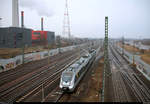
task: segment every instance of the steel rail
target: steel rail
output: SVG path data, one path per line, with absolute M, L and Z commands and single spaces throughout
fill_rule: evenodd
M 48 72 L 50 68 L 51 69 L 57 66 L 59 66 L 60 62 L 59 64 L 54 63 L 52 66 L 46 66 L 42 67 L 42 69 L 45 69 L 41 71 L 36 73 L 35 75 L 30 78 L 28 78 L 16 85 L 12 86 L 11 86 L 7 89 L 4 90 L 0 92 L 0 97 L 4 96 L 5 95 L 10 93 L 8 92 L 10 92 L 21 86 L 30 81 L 33 80 L 33 79 L 38 77 L 43 74 Z M 64 60 L 61 60 L 61 62 L 64 62 Z M 71 55 L 71 57 L 72 57 L 72 56 Z M 65 59 L 65 61 L 66 61 L 66 60 Z M 41 68 L 40 68 L 40 69 L 41 69 Z
M 140 101 L 145 102 L 149 102 L 150 100 L 150 94 L 148 89 L 145 84 L 138 78 L 137 77 L 133 71 L 130 70 L 130 72 L 134 73 L 133 74 L 129 74 L 129 70 L 128 70 L 125 68 L 122 69 L 125 70 L 126 70 L 126 74 L 122 74 L 122 75 L 126 75 L 127 78 L 128 77 L 129 80 L 128 80 L 125 79 L 125 77 L 121 77 L 124 78 L 129 86 L 130 86 L 131 89 L 134 90 L 134 94 L 135 92 L 137 93 L 133 95 L 135 95 L 139 102 Z M 126 62 L 122 60 L 124 59 L 119 55 L 118 56 L 120 60 L 119 60 L 121 64 L 119 65 L 122 66 L 123 66 L 123 62 Z M 128 82 L 130 80 L 131 83 L 132 81 L 132 85 L 129 85 L 128 83 Z M 139 79 L 140 80 L 140 84 L 139 81 Z M 136 76 L 136 78 L 134 77 Z

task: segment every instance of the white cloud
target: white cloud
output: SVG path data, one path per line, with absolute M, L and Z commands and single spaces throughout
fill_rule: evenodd
M 105 16 L 109 16 L 109 36 L 112 37 L 122 37 L 122 34 L 123 35 L 130 38 L 137 37 L 140 35 L 146 38 L 146 37 L 150 37 L 149 32 L 150 22 L 148 21 L 150 17 L 149 11 L 150 7 L 150 0 L 68 0 L 69 2 L 70 23 L 71 27 L 71 31 L 72 35 L 76 36 L 85 37 L 104 37 L 104 20 Z M 44 18 L 44 29 L 50 31 L 55 31 L 57 35 L 58 34 L 62 35 L 63 25 L 64 12 L 65 4 L 65 0 L 20 0 L 20 10 L 24 10 L 25 12 L 25 22 L 26 26 L 31 28 L 34 29 L 40 29 L 40 19 L 42 15 Z M 123 33 L 126 32 L 126 34 Z
M 54 15 L 54 11 L 51 7 L 54 5 L 52 4 L 51 3 L 50 5 L 49 0 L 20 0 L 19 2 L 20 6 L 25 7 L 26 7 L 32 10 L 36 10 L 40 17 L 41 16 L 45 16 L 49 17 Z

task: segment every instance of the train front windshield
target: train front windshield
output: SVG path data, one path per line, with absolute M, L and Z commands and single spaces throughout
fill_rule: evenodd
M 70 73 L 64 73 L 62 79 L 64 82 L 70 82 L 72 79 L 72 74 Z

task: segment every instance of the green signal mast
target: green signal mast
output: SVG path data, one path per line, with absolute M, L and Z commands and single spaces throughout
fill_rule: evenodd
M 107 75 L 109 75 L 109 66 L 108 53 L 108 17 L 105 17 L 105 34 L 104 47 L 104 70 Z
M 107 68 L 108 64 L 107 66 L 108 62 L 108 17 L 105 17 L 105 34 L 104 47 L 104 68 L 106 66 Z
M 109 66 L 108 53 L 108 17 L 105 17 L 105 33 L 104 46 L 104 64 L 103 77 L 102 91 L 102 94 L 101 101 L 104 102 L 104 95 L 105 91 L 104 93 L 105 85 L 105 72 L 108 76 L 109 71 L 108 73 Z

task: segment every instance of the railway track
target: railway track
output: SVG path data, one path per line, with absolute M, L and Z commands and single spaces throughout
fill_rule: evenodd
M 46 99 L 46 97 L 50 94 L 49 93 L 53 92 L 51 91 L 55 89 L 55 86 L 57 88 L 59 84 L 59 79 L 61 75 L 61 72 L 67 67 L 69 66 L 64 67 L 63 69 L 59 70 L 60 71 L 56 73 L 59 73 L 52 78 L 54 79 L 50 79 L 48 80 L 49 82 L 44 84 L 47 85 L 43 88 L 47 91 L 44 92 L 48 92 L 48 93 L 44 95 Z M 29 99 L 23 101 L 28 101 L 37 102 L 38 101 L 39 103 L 40 100 L 38 99 L 42 98 L 41 90 L 39 91 L 33 95 L 29 97 Z M 75 60 L 68 64 L 66 65 L 69 65 L 73 63 L 74 61 L 78 59 L 77 57 Z M 41 100 L 41 102 L 42 101 L 44 100 Z M 58 92 L 57 90 L 56 92 Z M 33 96 L 35 97 L 32 97 Z
M 64 92 L 59 89 L 60 90 L 55 90 L 56 92 L 48 96 L 53 96 L 51 95 L 55 96 L 56 96 L 56 97 L 52 99 L 52 97 L 50 100 L 50 97 L 47 101 L 58 103 L 56 102 L 63 102 L 61 101 L 66 102 L 68 102 L 73 94 L 74 93 L 68 93 Z
M 51 71 L 54 67 L 59 67 L 62 63 L 62 67 L 67 64 L 67 61 L 68 60 L 69 63 L 70 61 L 70 59 L 72 60 L 74 57 L 72 57 L 70 58 L 69 58 L 66 60 L 63 60 L 63 62 L 58 64 L 54 64 L 56 65 L 50 67 L 46 67 L 46 69 L 39 73 L 35 75 L 30 78 L 25 80 L 19 84 L 18 84 L 15 86 L 11 87 L 8 89 L 7 89 L 0 93 L 0 98 L 5 101 L 9 101 L 8 100 L 11 99 L 10 101 L 15 101 L 15 99 L 17 99 L 27 92 L 27 91 L 31 90 L 34 86 L 37 86 L 41 81 L 42 83 L 43 78 L 42 80 L 38 80 L 38 78 L 42 79 L 41 78 L 40 74 L 41 75 L 45 76 L 45 73 L 48 74 L 47 76 L 55 72 L 56 71 L 55 69 L 52 73 Z M 12 98 L 11 98 L 12 96 L 16 96 Z M 22 90 L 22 89 L 24 89 L 23 93 Z M 20 92 L 19 94 L 16 92 Z M 50 74 L 47 73 L 51 72 Z M 74 56 L 77 54 L 73 55 Z M 29 82 L 30 80 L 30 84 Z M 31 87 L 29 87 L 30 85 Z M 32 83 L 32 86 L 31 85 Z
M 32 73 L 27 74 L 26 76 L 22 76 L 21 78 L 17 79 L 16 80 L 11 82 L 12 83 L 8 83 L 0 87 L 1 91 L 0 89 L 0 93 L 1 93 L 7 90 L 11 89 L 14 90 L 12 89 L 14 88 L 15 89 L 14 85 L 15 86 L 17 87 L 18 86 L 19 87 L 20 86 L 25 83 L 31 79 L 35 78 L 42 74 L 43 74 L 48 70 L 44 70 L 50 68 L 51 69 L 56 65 L 57 61 L 56 59 L 54 62 L 49 65 L 42 67 L 38 68 L 37 70 Z M 64 57 L 58 58 L 60 59 L 60 61 L 63 60 Z M 10 84 L 13 83 L 12 85 Z M 10 87 L 13 87 L 13 88 L 12 88 Z
M 44 96 L 47 96 L 54 88 L 55 90 L 56 85 L 58 85 L 59 80 L 61 73 L 64 69 L 64 67 L 70 64 L 79 54 L 79 53 L 72 54 L 71 52 L 72 56 L 70 57 L 68 57 L 68 55 L 64 56 L 60 62 L 58 63 L 54 62 L 52 65 L 48 65 L 43 67 L 40 67 L 41 70 L 40 70 L 33 74 L 33 72 L 30 77 L 28 75 L 28 78 L 24 79 L 18 83 L 17 83 L 14 85 L 4 89 L 1 89 L 0 96 L 0 100 L 6 102 L 11 102 L 18 101 L 16 102 L 25 101 L 44 101 L 44 100 L 40 98 L 42 98 L 42 94 L 40 94 L 42 91 L 42 87 L 44 87 L 45 92 Z M 16 74 L 11 74 L 12 76 Z M 55 60 L 58 61 L 58 59 Z M 82 51 L 81 53 L 83 53 Z M 19 73 L 21 73 L 20 71 Z M 67 60 L 66 58 L 67 57 Z
M 131 101 L 129 97 L 129 95 L 126 89 L 126 87 L 123 81 L 123 80 L 120 75 L 120 71 L 118 69 L 120 68 L 116 60 L 115 61 L 115 57 L 110 53 L 110 56 L 112 61 L 112 65 L 114 65 L 112 71 L 112 78 L 114 91 L 115 93 L 114 92 L 115 97 L 114 95 L 114 101 L 117 102 L 130 102 Z
M 133 95 L 135 95 L 138 101 L 143 102 L 150 102 L 150 90 L 142 81 L 139 77 L 140 76 L 135 75 L 137 74 L 131 69 L 133 68 L 127 67 L 123 69 L 125 70 L 129 73 L 124 73 L 124 76 L 125 74 L 128 78 L 129 80 L 130 78 L 130 84 L 127 86 L 131 86 L 129 87 L 135 90 L 133 93 L 136 93 Z M 124 58 L 120 57 L 121 61 L 122 64 L 123 62 L 126 63 L 125 60 L 122 59 Z M 126 81 L 128 81 L 127 79 Z
M 78 96 L 83 96 L 78 94 L 81 92 L 78 90 L 82 90 L 80 88 L 84 82 L 82 81 L 86 79 L 87 81 L 87 76 L 88 78 L 89 74 L 91 74 L 92 70 L 88 70 L 86 73 L 86 74 L 83 79 L 82 79 L 80 83 L 76 89 L 73 93 L 66 93 L 62 91 L 61 90 L 58 85 L 55 89 L 56 90 L 54 90 L 50 93 L 49 94 L 45 99 L 46 102 L 71 102 L 74 98 L 78 98 Z M 93 65 L 94 65 L 93 63 L 92 65 L 90 68 L 95 67 Z M 98 54 L 100 50 L 98 48 L 97 52 Z M 97 57 L 97 59 L 95 60 L 97 60 L 101 57 Z
M 56 64 L 58 59 L 61 61 L 61 60 L 65 58 L 63 57 L 59 57 L 61 58 L 58 58 L 55 60 L 49 65 L 43 66 L 45 67 L 40 67 L 33 73 L 31 74 L 36 74 L 43 73 L 45 70 L 44 69 L 52 67 Z M 1 90 L 5 91 L 3 90 L 5 90 L 9 89 L 11 87 L 13 86 L 11 86 L 8 88 L 7 89 L 6 88 L 3 84 L 0 88 L 0 90 L 1 88 L 0 93 L 2 93 Z M 23 82 L 21 81 L 28 79 L 29 77 L 29 76 L 25 79 L 25 78 L 22 80 L 17 83 L 16 82 L 18 81 L 15 80 L 16 85 L 20 83 L 19 82 Z M 5 89 L 3 89 L 3 86 L 5 87 Z M 65 56 L 66 58 L 66 55 Z M 23 77 L 24 77 L 24 76 L 23 75 Z M 32 77 L 32 76 L 31 75 L 31 77 Z M 6 78 L 7 78 L 7 77 L 6 76 Z M 3 80 L 3 79 L 2 78 L 2 80 Z
M 61 68 L 58 68 L 56 72 L 50 76 L 46 78 L 45 78 L 43 82 L 45 86 L 44 87 L 45 92 L 44 90 L 45 93 L 44 96 L 47 96 L 48 93 L 52 91 L 52 90 L 56 87 L 52 85 L 55 85 L 58 81 L 59 83 L 59 79 L 62 71 L 76 60 L 78 58 L 74 59 L 74 60 L 70 62 L 71 61 L 66 62 L 66 65 Z M 37 102 L 42 101 L 44 100 L 40 98 L 42 98 L 41 94 L 42 96 L 41 92 L 42 92 L 41 88 L 42 86 L 42 82 L 40 85 L 27 94 L 18 100 L 17 101 L 17 102 L 24 101 L 32 101 L 34 102 L 39 101 Z
M 31 64 L 27 64 L 27 65 L 23 67 L 23 65 L 21 68 L 21 66 L 12 71 L 10 69 L 8 72 L 0 73 L 0 77 L 1 81 L 0 80 L 0 85 L 3 85 L 7 83 L 20 77 L 32 72 L 36 71 L 44 66 L 48 66 L 47 59 L 42 59 L 44 60 L 40 60 L 35 62 L 31 62 Z M 53 64 L 51 63 L 56 63 L 58 59 L 59 60 L 60 60 L 66 57 L 71 55 L 71 54 L 75 52 L 76 51 L 72 51 L 68 52 L 54 56 L 51 57 L 50 63 Z M 20 68 L 19 70 L 17 69 Z
M 114 57 L 114 59 L 116 62 L 117 65 L 118 63 L 118 68 L 120 71 L 119 70 L 120 76 L 121 77 L 117 77 L 123 79 L 123 81 L 127 87 L 131 89 L 129 90 L 132 91 L 132 95 L 133 93 L 136 99 L 136 101 L 141 102 L 150 102 L 150 89 L 148 89 L 148 88 L 141 80 L 132 69 L 119 54 L 112 48 L 111 47 L 111 51 Z

